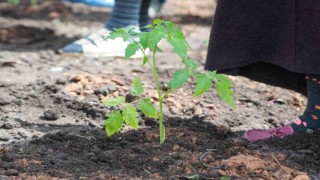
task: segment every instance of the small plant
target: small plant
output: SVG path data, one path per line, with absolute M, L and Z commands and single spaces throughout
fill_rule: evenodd
M 165 127 L 163 123 L 164 118 L 163 111 L 163 103 L 167 95 L 180 88 L 187 82 L 190 77 L 196 77 L 196 85 L 194 91 L 194 96 L 199 96 L 210 89 L 214 85 L 220 98 L 233 108 L 236 107 L 233 97 L 232 85 L 232 81 L 224 75 L 218 74 L 214 71 L 210 71 L 205 73 L 197 73 L 198 65 L 196 61 L 188 58 L 187 54 L 189 46 L 185 39 L 184 35 L 178 27 L 173 22 L 156 19 L 151 25 L 145 26 L 151 30 L 148 32 L 136 32 L 132 29 L 117 29 L 108 36 L 107 39 L 121 38 L 125 41 L 129 41 L 131 42 L 127 47 L 125 51 L 125 57 L 129 58 L 134 55 L 137 51 L 141 50 L 144 54 L 143 65 L 148 65 L 152 71 L 159 101 L 159 106 L 157 109 L 152 103 L 149 98 L 140 98 L 144 91 L 143 85 L 137 77 L 133 80 L 131 88 L 131 94 L 135 96 L 140 96 L 136 107 L 132 104 L 126 103 L 124 97 L 108 98 L 103 104 L 107 106 L 119 106 L 120 110 L 113 111 L 105 121 L 106 132 L 108 136 L 112 136 L 115 133 L 121 130 L 124 122 L 128 125 L 137 130 L 139 122 L 137 109 L 147 116 L 159 120 L 160 139 L 160 143 L 165 142 Z M 156 52 L 162 52 L 162 50 L 158 48 L 158 43 L 163 39 L 167 40 L 173 48 L 175 53 L 180 57 L 186 68 L 180 69 L 175 71 L 172 80 L 168 84 L 168 90 L 164 92 L 161 89 L 159 82 L 159 78 L 157 70 Z M 147 51 L 151 51 L 151 57 L 149 58 Z

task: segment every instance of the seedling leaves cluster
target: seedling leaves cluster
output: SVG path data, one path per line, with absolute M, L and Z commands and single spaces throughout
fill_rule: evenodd
M 160 138 L 160 143 L 165 142 L 165 127 L 163 121 L 163 103 L 167 95 L 180 88 L 192 77 L 196 78 L 196 85 L 194 91 L 194 96 L 199 96 L 211 89 L 214 85 L 218 93 L 218 96 L 232 108 L 236 107 L 233 97 L 232 82 L 227 76 L 212 71 L 197 73 L 198 65 L 196 61 L 188 58 L 187 55 L 189 47 L 184 35 L 178 27 L 173 22 L 155 19 L 152 24 L 145 26 L 151 31 L 145 32 L 138 32 L 133 29 L 116 29 L 110 33 L 107 39 L 123 38 L 123 41 L 130 42 L 125 51 L 125 58 L 129 58 L 136 54 L 140 50 L 144 55 L 142 64 L 147 65 L 151 68 L 158 97 L 159 102 L 159 106 L 156 108 L 149 98 L 145 98 L 143 95 L 144 91 L 143 85 L 139 79 L 135 78 L 132 82 L 130 91 L 133 96 L 137 96 L 138 100 L 132 104 L 126 103 L 124 97 L 108 98 L 104 105 L 109 106 L 117 106 L 119 110 L 113 111 L 105 121 L 106 131 L 107 135 L 110 136 L 120 131 L 124 123 L 137 130 L 139 124 L 138 113 L 137 109 L 146 116 L 152 118 L 159 120 Z M 160 87 L 158 72 L 157 67 L 156 53 L 163 51 L 157 46 L 161 40 L 166 40 L 172 46 L 174 51 L 180 58 L 185 67 L 174 72 L 173 77 L 168 83 L 168 90 L 163 92 Z M 148 56 L 149 52 L 151 52 L 151 56 Z

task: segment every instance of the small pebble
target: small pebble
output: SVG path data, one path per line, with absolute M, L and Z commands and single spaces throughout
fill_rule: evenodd
M 18 170 L 14 169 L 8 169 L 5 174 L 5 175 L 10 176 L 18 176 L 19 174 Z
M 60 113 L 58 109 L 52 108 L 53 109 L 48 109 L 44 111 L 44 116 L 42 117 L 46 120 L 52 121 L 57 120 L 60 118 Z
M 13 129 L 14 127 L 15 126 L 11 123 L 7 122 L 3 124 L 3 128 L 9 130 L 9 129 Z
M 1 156 L 1 160 L 7 162 L 12 162 L 14 158 L 13 157 L 13 156 L 7 153 L 6 153 Z
M 0 97 L 0 106 L 2 106 L 10 104 L 10 98 L 9 98 L 5 96 L 4 97 Z
M 2 141 L 6 142 L 10 140 L 11 139 L 7 136 L 3 135 L 0 136 L 0 141 Z
M 32 138 L 38 138 L 40 136 L 37 135 L 33 135 Z
M 17 133 L 19 134 L 19 135 L 24 138 L 28 137 L 26 133 L 21 131 Z
M 113 92 L 117 90 L 117 86 L 113 84 L 110 83 L 106 85 L 106 88 L 110 91 L 108 92 Z

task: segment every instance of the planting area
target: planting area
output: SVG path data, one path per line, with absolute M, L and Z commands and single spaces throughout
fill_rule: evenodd
M 132 80 L 138 76 L 144 83 L 145 93 L 155 103 L 159 103 L 153 86 L 151 69 L 141 66 L 142 60 L 126 60 L 119 58 L 111 58 L 75 56 L 59 54 L 58 48 L 102 27 L 104 21 L 110 15 L 111 9 L 98 8 L 77 4 L 64 4 L 54 0 L 44 2 L 32 8 L 28 7 L 12 6 L 4 2 L 0 4 L 0 179 L 117 179 L 273 179 L 320 179 L 320 170 L 319 133 L 294 135 L 283 139 L 271 139 L 263 142 L 251 143 L 242 138 L 243 132 L 248 129 L 277 127 L 293 121 L 304 109 L 306 101 L 305 97 L 291 91 L 259 83 L 240 77 L 233 77 L 237 109 L 233 110 L 219 99 L 214 89 L 197 98 L 192 97 L 195 80 L 190 78 L 190 83 L 166 98 L 164 110 L 167 135 L 164 145 L 159 143 L 158 122 L 140 115 L 140 128 L 136 131 L 125 127 L 122 132 L 108 138 L 103 127 L 103 121 L 114 108 L 106 108 L 101 102 L 110 97 L 125 96 L 128 103 L 136 98 L 129 93 Z M 170 1 L 164 7 L 162 18 L 176 23 L 184 32 L 191 47 L 189 55 L 203 65 L 205 60 L 207 46 L 215 4 L 213 0 L 182 0 Z M 160 48 L 165 52 L 158 55 L 158 68 L 162 88 L 166 88 L 166 84 L 171 78 L 175 69 L 183 68 L 180 60 L 167 43 L 161 43 Z

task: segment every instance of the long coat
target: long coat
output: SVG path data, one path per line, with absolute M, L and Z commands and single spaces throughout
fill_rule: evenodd
M 208 53 L 205 68 L 208 70 L 217 70 L 223 73 L 235 75 L 242 75 L 255 80 L 274 85 L 294 90 L 305 94 L 306 86 L 304 74 L 320 74 L 320 0 L 218 0 L 217 8 L 215 14 L 209 42 Z

